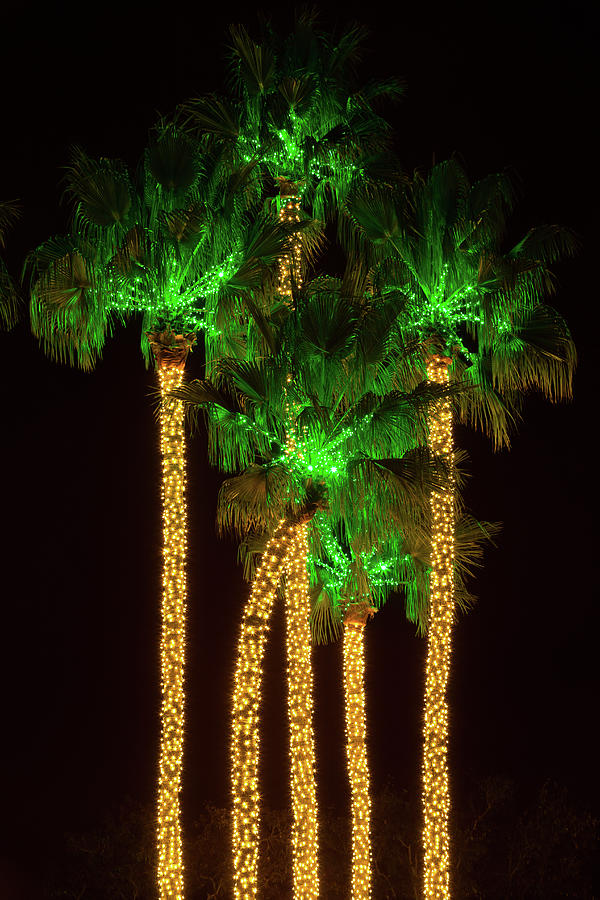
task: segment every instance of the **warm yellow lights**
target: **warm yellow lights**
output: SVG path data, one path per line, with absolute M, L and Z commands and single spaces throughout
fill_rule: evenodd
M 315 777 L 315 753 L 312 720 L 313 703 L 312 698 L 311 639 L 309 618 L 310 606 L 307 566 L 307 523 L 302 523 L 295 526 L 286 564 L 286 631 L 291 780 L 292 814 L 293 900 L 310 900 L 319 896 L 318 864 L 318 818 Z
M 183 366 L 161 366 L 158 372 L 163 403 L 160 414 L 161 455 L 162 463 L 163 552 L 161 663 L 161 723 L 157 833 L 158 853 L 158 880 L 160 900 L 178 900 L 183 897 L 183 869 L 179 798 L 183 752 L 186 577 L 185 442 L 183 419 L 183 405 L 177 401 L 166 401 L 167 395 L 181 384 Z
M 290 736 L 292 814 L 293 892 L 294 900 L 316 900 L 319 894 L 318 875 L 318 832 L 312 711 L 311 635 L 309 619 L 310 609 L 307 564 L 307 522 L 281 523 L 268 544 L 253 583 L 250 598 L 243 617 L 234 684 L 232 739 L 232 835 L 235 900 L 256 900 L 258 889 L 258 866 L 260 807 L 258 780 L 259 750 L 259 717 L 262 682 L 262 663 L 271 614 L 280 579 L 285 575 L 288 697 Z M 301 283 L 302 244 L 296 235 L 288 253 L 281 258 L 279 265 L 279 291 L 284 301 L 293 309 L 293 286 Z M 285 223 L 299 222 L 299 197 L 283 194 L 295 187 L 282 179 L 282 201 L 279 219 Z M 296 447 L 293 404 L 288 401 L 286 387 L 286 450 L 291 453 Z M 286 379 L 289 385 L 292 381 L 292 374 Z
M 371 860 L 370 827 L 371 806 L 369 790 L 369 774 L 366 744 L 366 729 L 364 683 L 364 616 L 346 620 L 344 628 L 343 651 L 344 692 L 345 700 L 347 761 L 351 792 L 352 820 L 352 875 L 351 900 L 364 900 L 371 896 Z
M 295 234 L 292 239 L 291 250 L 279 259 L 279 292 L 286 303 L 293 307 L 293 287 L 294 283 L 301 286 L 302 243 L 299 234 Z M 282 196 L 279 218 L 282 223 L 290 225 L 300 222 L 300 202 L 298 196 Z M 288 184 L 288 188 L 293 186 Z
M 451 652 L 451 635 L 454 613 L 454 495 L 452 482 L 447 490 L 432 493 L 431 501 L 432 523 L 432 546 L 424 721 L 423 790 L 424 826 L 424 897 L 428 900 L 445 900 L 450 897 L 449 874 L 449 836 L 448 823 L 450 804 L 447 763 L 448 711 L 446 694 Z M 430 450 L 447 462 L 451 470 L 453 460 L 451 400 L 444 399 L 435 404 L 430 416 Z M 435 357 L 428 363 L 427 373 L 429 382 L 444 384 L 449 380 L 448 365 L 450 361 L 445 358 Z
M 273 603 L 294 532 L 293 527 L 281 523 L 268 544 L 253 582 L 251 594 L 243 618 L 234 683 L 232 739 L 231 751 L 233 808 L 232 829 L 234 872 L 234 897 L 238 900 L 246 900 L 257 897 L 259 825 L 259 791 L 258 787 L 259 733 L 258 729 L 263 657 Z

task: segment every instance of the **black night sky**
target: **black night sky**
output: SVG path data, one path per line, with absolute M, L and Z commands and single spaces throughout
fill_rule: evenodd
M 580 358 L 573 403 L 556 407 L 532 398 L 510 453 L 493 454 L 486 440 L 461 430 L 458 439 L 471 456 L 467 500 L 475 516 L 504 524 L 474 587 L 480 602 L 456 627 L 451 688 L 452 778 L 456 804 L 477 775 L 506 773 L 527 791 L 551 776 L 569 789 L 578 804 L 597 807 L 598 565 L 596 446 L 598 304 L 592 217 L 597 218 L 597 93 L 592 88 L 596 50 L 589 3 L 552 0 L 469 4 L 371 3 L 322 8 L 323 25 L 359 20 L 371 30 L 367 75 L 401 75 L 408 85 L 405 99 L 390 111 L 400 156 L 407 171 L 459 153 L 473 179 L 508 167 L 523 195 L 514 216 L 514 237 L 533 224 L 559 222 L 575 229 L 583 245 L 577 257 L 558 266 L 559 292 L 554 302 L 571 325 Z M 135 321 L 108 342 L 102 362 L 92 375 L 51 364 L 39 351 L 25 321 L 2 335 L 3 507 L 1 684 L 2 690 L 0 893 L 8 899 L 41 897 L 38 878 L 68 832 L 94 827 L 127 796 L 149 803 L 154 796 L 158 739 L 158 664 L 160 535 L 158 438 L 152 402 L 153 375 L 143 367 Z M 68 209 L 61 201 L 61 169 L 74 142 L 93 155 L 119 156 L 134 165 L 158 113 L 167 114 L 183 99 L 222 88 L 227 24 L 256 22 L 252 4 L 200 4 L 5 4 L 0 65 L 3 131 L 0 198 L 21 200 L 24 216 L 9 235 L 4 259 L 17 276 L 26 252 L 67 225 Z M 187 746 L 183 806 L 189 820 L 207 800 L 228 803 L 228 723 L 235 644 L 247 589 L 235 564 L 235 547 L 215 535 L 214 510 L 220 475 L 208 469 L 202 435 L 189 444 L 189 609 Z M 370 749 L 374 784 L 381 787 L 389 777 L 417 803 L 424 643 L 404 619 L 401 598 L 392 597 L 367 630 Z M 315 652 L 320 802 L 343 808 L 346 798 L 339 646 Z M 277 613 L 268 654 L 263 759 L 265 802 L 285 805 L 287 762 L 282 615 Z M 291 22 L 292 6 L 265 3 L 262 7 L 282 29 Z M 191 357 L 190 377 L 200 375 L 199 358 Z

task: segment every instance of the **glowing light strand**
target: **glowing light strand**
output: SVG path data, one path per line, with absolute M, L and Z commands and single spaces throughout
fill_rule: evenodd
M 268 543 L 253 582 L 250 597 L 245 609 L 239 641 L 234 685 L 232 724 L 231 762 L 233 807 L 232 820 L 232 843 L 234 867 L 234 900 L 250 900 L 257 896 L 258 882 L 259 827 L 260 817 L 258 779 L 259 749 L 259 712 L 262 682 L 262 664 L 273 604 L 294 529 L 281 523 Z
M 181 781 L 184 727 L 184 683 L 186 588 L 185 437 L 183 419 L 183 404 L 178 401 L 168 401 L 162 405 L 160 415 L 160 443 L 162 466 L 163 548 L 161 664 L 161 724 L 157 828 L 159 897 L 163 900 L 181 900 L 184 889 L 179 796 Z M 162 399 L 179 386 L 182 379 L 182 367 L 162 366 L 158 372 Z
M 302 256 L 302 242 L 299 234 L 295 234 L 292 238 L 290 251 L 282 256 L 279 261 L 279 292 L 286 303 L 293 307 L 293 287 L 294 281 L 299 287 L 302 282 L 301 270 Z M 278 219 L 284 224 L 297 224 L 300 220 L 300 201 L 297 195 L 282 196 Z
M 369 791 L 370 783 L 366 744 L 366 728 L 364 682 L 364 621 L 347 621 L 344 626 L 343 653 L 344 695 L 345 699 L 347 767 L 351 790 L 352 834 L 352 865 L 351 900 L 363 900 L 371 896 L 371 853 L 370 830 L 371 804 Z
M 449 869 L 449 818 L 450 802 L 447 761 L 448 727 L 448 708 L 446 695 L 451 653 L 451 635 L 454 613 L 454 493 L 452 479 L 449 488 L 440 492 L 433 492 L 431 498 L 432 526 L 432 546 L 430 584 L 430 600 L 424 719 L 423 798 L 424 824 L 423 840 L 424 860 L 424 895 L 427 900 L 447 900 L 450 896 Z M 451 401 L 443 398 L 435 404 L 430 416 L 430 450 L 445 459 L 452 472 L 453 456 Z M 428 364 L 427 373 L 429 382 L 443 384 L 449 381 L 448 365 L 449 360 L 435 356 Z
M 286 636 L 291 778 L 292 817 L 293 897 L 297 900 L 316 900 L 319 895 L 318 860 L 318 814 L 315 777 L 315 753 L 312 720 L 312 690 L 310 606 L 307 566 L 307 523 L 296 525 L 286 564 Z
M 318 869 L 318 814 L 315 777 L 315 757 L 312 715 L 312 672 L 311 663 L 312 645 L 309 601 L 307 523 L 296 525 L 294 538 L 286 564 L 286 638 L 288 694 L 288 709 L 290 736 L 290 772 L 292 811 L 292 845 L 293 897 L 297 900 L 317 899 L 319 892 Z M 290 252 L 281 258 L 279 265 L 279 292 L 290 308 L 294 307 L 293 285 L 301 286 L 302 242 L 297 233 L 292 240 Z M 280 183 L 281 204 L 279 216 L 281 222 L 290 224 L 300 222 L 300 202 L 296 186 L 281 178 Z M 298 411 L 286 398 L 286 437 L 285 452 L 288 457 L 303 457 L 295 422 Z M 288 373 L 287 384 L 293 383 L 293 375 Z

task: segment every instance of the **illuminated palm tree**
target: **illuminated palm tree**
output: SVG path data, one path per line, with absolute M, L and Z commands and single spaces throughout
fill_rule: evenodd
M 188 102 L 182 110 L 187 126 L 211 137 L 235 165 L 256 163 L 276 185 L 280 221 L 291 224 L 303 221 L 307 210 L 319 221 L 332 216 L 355 179 L 364 179 L 364 169 L 375 164 L 389 137 L 389 127 L 371 109 L 375 97 L 396 94 L 401 90 L 397 81 L 357 86 L 353 70 L 366 34 L 359 28 L 348 29 L 335 38 L 318 30 L 313 13 L 299 16 L 292 31 L 284 40 L 267 28 L 257 44 L 242 26 L 231 27 L 232 52 L 230 78 L 235 90 L 233 98 L 207 97 Z M 283 307 L 293 308 L 295 292 L 301 288 L 307 246 L 299 235 L 280 267 L 278 298 Z M 313 855 L 310 872 L 294 850 L 295 883 L 317 884 L 317 858 Z M 304 645 L 298 645 L 298 631 L 289 631 L 298 665 L 310 665 L 309 633 L 304 629 Z M 301 756 L 291 752 L 291 779 L 301 788 L 309 782 L 300 775 Z M 313 785 L 309 786 L 310 795 L 298 802 L 298 817 L 307 818 L 302 811 L 316 802 Z M 310 719 L 298 712 L 295 717 L 307 730 L 302 743 L 310 745 Z M 293 591 L 286 595 L 293 615 Z M 292 381 L 297 375 L 292 367 L 288 373 Z M 294 665 L 289 667 L 290 678 L 295 678 Z M 288 429 L 287 442 L 295 440 Z
M 174 393 L 192 409 L 208 408 L 209 436 L 218 462 L 225 471 L 244 471 L 224 483 L 220 496 L 219 525 L 244 535 L 246 571 L 252 579 L 251 596 L 243 618 L 235 681 L 232 756 L 234 881 L 236 897 L 255 897 L 257 889 L 259 809 L 258 774 L 258 721 L 263 651 L 279 578 L 286 575 L 286 592 L 296 597 L 288 607 L 288 656 L 290 731 L 290 751 L 302 760 L 292 777 L 293 837 L 295 852 L 294 890 L 297 897 L 318 895 L 317 819 L 311 708 L 309 575 L 330 564 L 329 555 L 335 542 L 360 533 L 365 549 L 372 534 L 379 538 L 402 510 L 405 521 L 415 507 L 414 459 L 406 458 L 391 464 L 425 438 L 426 411 L 433 398 L 444 394 L 437 388 L 415 387 L 414 366 L 390 336 L 394 321 L 369 305 L 344 300 L 338 283 L 322 279 L 297 292 L 295 307 L 285 318 L 270 322 L 277 349 L 259 361 L 222 360 L 214 367 L 212 382 L 192 382 Z M 352 568 L 356 583 L 369 552 Z M 405 386 L 400 382 L 403 370 L 407 375 Z M 256 551 L 261 561 L 255 566 Z
M 355 72 L 367 34 L 360 26 L 348 28 L 336 36 L 320 31 L 314 11 L 299 15 L 291 32 L 282 38 L 269 27 L 263 28 L 259 41 L 255 42 L 243 26 L 231 26 L 231 60 L 229 79 L 233 87 L 233 96 L 223 97 L 213 95 L 189 101 L 182 108 L 181 113 L 189 127 L 211 136 L 227 151 L 234 166 L 256 162 L 265 174 L 282 183 L 296 185 L 304 207 L 315 219 L 324 220 L 334 213 L 351 185 L 364 177 L 364 170 L 377 165 L 390 137 L 390 127 L 373 110 L 373 102 L 384 96 L 396 97 L 403 89 L 398 79 L 358 84 Z
M 13 282 L 2 259 L 0 257 L 0 328 L 9 329 L 15 324 L 18 315 L 19 299 Z M 13 202 L 3 200 L 0 204 L 0 248 L 4 247 L 5 234 L 19 216 L 19 207 Z
M 508 445 L 510 428 L 517 420 L 526 392 L 540 390 L 553 401 L 570 397 L 575 351 L 565 322 L 543 299 L 554 289 L 549 265 L 574 247 L 571 234 L 555 226 L 532 229 L 517 245 L 505 251 L 501 247 L 513 196 L 506 176 L 493 176 L 471 185 L 459 164 L 452 160 L 435 166 L 427 179 L 417 175 L 412 182 L 394 192 L 373 190 L 356 195 L 348 204 L 349 217 L 358 225 L 374 267 L 373 280 L 390 299 L 397 297 L 402 305 L 404 333 L 430 339 L 434 347 L 426 369 L 430 383 L 463 382 L 469 389 L 457 395 L 458 420 L 482 428 L 490 434 L 496 447 Z M 424 841 L 424 882 L 426 898 L 445 898 L 450 895 L 448 814 L 450 804 L 447 767 L 448 716 L 446 694 L 454 613 L 455 510 L 456 492 L 451 483 L 445 490 L 431 492 L 432 548 L 425 705 L 423 779 Z M 431 406 L 429 448 L 453 469 L 452 402 L 448 397 Z
M 228 319 L 234 341 L 246 315 L 240 297 L 259 288 L 289 242 L 289 231 L 269 213 L 261 213 L 260 189 L 250 166 L 233 175 L 224 173 L 218 160 L 172 126 L 158 127 L 135 176 L 119 160 L 94 160 L 76 149 L 67 172 L 68 192 L 75 205 L 71 233 L 50 239 L 30 255 L 27 263 L 31 281 L 31 320 L 33 332 L 52 359 L 92 369 L 114 324 L 136 315 L 141 323 L 141 347 L 147 362 L 153 356 L 160 388 L 160 447 L 162 467 L 163 544 L 161 668 L 161 729 L 157 826 L 158 886 L 161 899 L 183 897 L 183 870 L 179 805 L 183 750 L 186 571 L 185 441 L 182 404 L 168 400 L 169 394 L 181 384 L 187 355 L 201 331 L 207 343 L 228 341 L 221 323 Z
M 430 469 L 431 459 L 417 454 L 412 461 L 414 470 L 406 486 L 412 488 L 400 508 L 391 505 L 386 533 L 373 544 L 360 535 L 353 536 L 350 547 L 346 528 L 333 525 L 330 518 L 321 524 L 320 554 L 311 558 L 314 570 L 315 596 L 311 619 L 314 643 L 325 643 L 342 638 L 348 774 L 351 790 L 352 834 L 352 899 L 356 900 L 370 896 L 371 859 L 369 770 L 366 740 L 366 719 L 364 647 L 365 624 L 393 592 L 401 592 L 404 598 L 407 618 L 416 624 L 420 633 L 426 632 L 429 592 L 430 552 L 429 517 L 423 506 L 427 507 L 431 491 L 443 488 L 445 472 Z M 464 581 L 480 560 L 483 542 L 494 534 L 498 526 L 477 522 L 463 512 L 457 521 L 455 540 L 455 577 L 456 599 L 461 607 L 468 608 L 473 600 Z M 394 536 L 390 536 L 389 523 L 393 523 Z

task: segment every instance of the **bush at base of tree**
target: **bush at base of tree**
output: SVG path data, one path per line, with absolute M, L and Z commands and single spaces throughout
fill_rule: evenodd
M 597 896 L 593 882 L 598 823 L 589 812 L 578 808 L 565 788 L 549 780 L 541 786 L 530 801 L 524 803 L 511 780 L 499 776 L 480 780 L 471 790 L 453 824 L 454 855 L 453 890 L 456 897 L 492 900 L 548 900 L 571 897 L 583 900 Z M 63 857 L 54 864 L 45 897 L 57 900 L 154 900 L 154 807 L 127 802 L 97 830 L 66 837 Z M 406 793 L 387 787 L 373 798 L 373 900 L 403 900 L 420 897 L 420 827 L 418 798 L 410 802 Z M 186 829 L 186 897 L 190 900 L 229 900 L 233 894 L 230 866 L 230 811 L 207 804 L 197 822 Z M 260 900 L 279 900 L 291 895 L 290 815 L 284 811 L 265 808 L 261 827 Z M 321 870 L 322 896 L 330 900 L 348 900 L 351 852 L 349 818 L 337 816 L 331 809 L 321 811 Z

